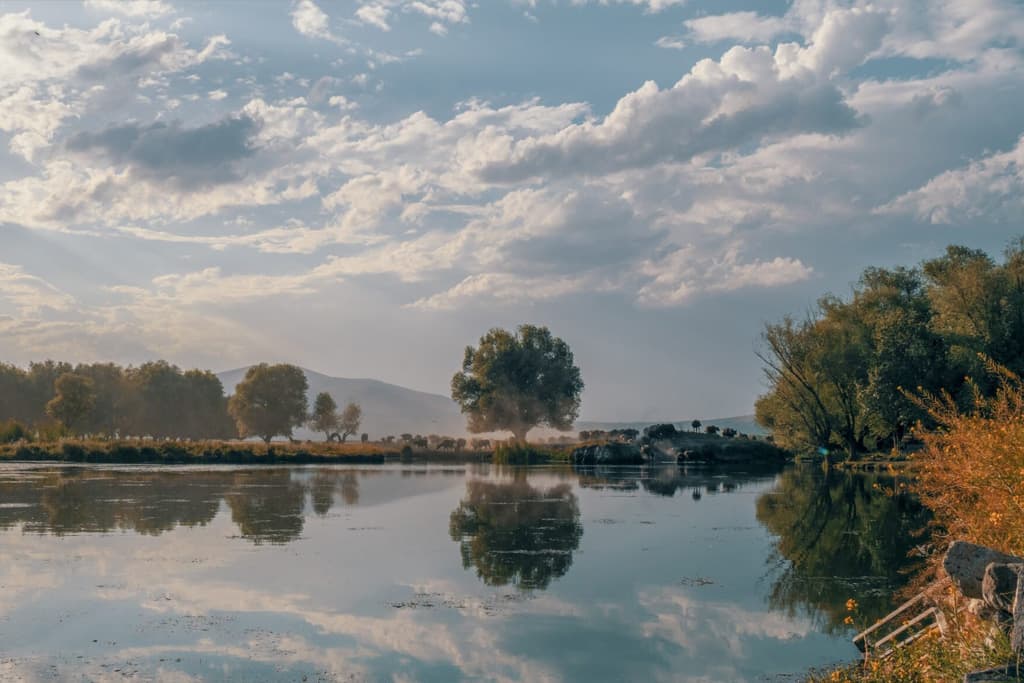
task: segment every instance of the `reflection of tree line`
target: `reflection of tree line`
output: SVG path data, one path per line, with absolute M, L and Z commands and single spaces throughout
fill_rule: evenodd
M 204 526 L 215 518 L 223 500 L 241 536 L 255 543 L 286 544 L 302 535 L 307 509 L 323 517 L 337 505 L 359 503 L 361 478 L 385 475 L 406 478 L 438 475 L 436 471 L 313 470 L 261 469 L 228 471 L 132 472 L 85 469 L 46 469 L 25 471 L 18 480 L 0 480 L 0 530 L 20 525 L 26 533 L 55 534 L 127 530 L 155 536 L 180 526 Z M 889 610 L 891 592 L 905 582 L 911 548 L 925 540 L 915 534 L 928 523 L 928 512 L 908 494 L 900 492 L 899 481 L 887 475 L 828 473 L 806 468 L 788 468 L 778 475 L 777 486 L 757 499 L 757 519 L 774 535 L 779 571 L 773 575 L 769 600 L 772 608 L 811 614 L 828 630 L 842 629 L 846 599 L 856 597 L 865 621 Z M 565 480 L 548 487 L 531 485 L 524 470 L 493 471 L 501 480 L 468 480 L 465 495 L 449 518 L 449 532 L 459 546 L 462 562 L 488 584 L 542 589 L 568 572 L 583 535 L 579 504 L 571 486 L 645 491 L 657 495 L 725 493 L 775 474 L 754 470 L 673 467 L 667 468 L 600 468 L 545 472 Z M 461 470 L 444 473 L 463 477 Z
M 855 598 L 859 605 L 857 625 L 873 621 L 891 610 L 893 592 L 906 584 L 916 563 L 910 556 L 915 546 L 926 541 L 923 535 L 930 518 L 929 511 L 901 487 L 899 478 L 882 474 L 855 474 L 798 467 L 786 470 L 779 478 L 777 487 L 757 499 L 757 518 L 776 538 L 775 547 L 780 570 L 774 578 L 769 603 L 773 608 L 810 614 L 828 631 L 842 630 L 847 615 L 846 599 Z
M 752 465 L 743 468 L 707 466 L 703 465 L 689 466 L 666 465 L 653 467 L 585 467 L 577 468 L 580 486 L 584 488 L 624 490 L 642 490 L 655 495 L 673 498 L 678 491 L 689 492 L 694 500 L 699 500 L 705 495 L 732 492 L 752 483 L 770 481 L 782 468 L 778 464 Z
M 37 470 L 18 481 L 0 481 L 0 530 L 21 524 L 26 533 L 65 535 L 74 533 L 131 530 L 139 533 L 157 535 L 180 526 L 205 526 L 213 520 L 224 500 L 241 536 L 257 543 L 286 543 L 300 536 L 304 527 L 306 500 L 308 495 L 313 513 L 324 516 L 340 501 L 349 506 L 359 502 L 359 480 L 355 471 L 320 469 L 307 478 L 294 477 L 288 469 L 266 469 L 224 472 L 203 471 L 135 473 L 66 469 L 57 471 Z M 358 476 L 374 476 L 373 471 L 360 471 Z

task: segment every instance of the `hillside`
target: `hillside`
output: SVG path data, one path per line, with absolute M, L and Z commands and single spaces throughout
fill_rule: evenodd
M 331 377 L 309 370 L 304 369 L 309 385 L 309 399 L 311 405 L 317 393 L 328 392 L 340 407 L 351 401 L 359 403 L 363 410 L 363 421 L 361 429 L 375 439 L 383 436 L 404 433 L 459 435 L 465 433 L 465 421 L 456 404 L 448 397 L 413 390 L 372 379 Z M 231 394 L 244 376 L 247 367 L 218 373 L 226 392 Z M 296 439 L 315 438 L 313 434 L 304 429 L 296 430 Z

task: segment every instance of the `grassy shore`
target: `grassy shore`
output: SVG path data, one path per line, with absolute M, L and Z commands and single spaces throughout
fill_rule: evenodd
M 392 444 L 369 443 L 277 442 L 267 445 L 261 442 L 239 441 L 165 441 L 143 440 L 62 440 L 55 442 L 20 443 L 0 445 L 0 461 L 14 461 L 126 464 L 337 464 L 380 463 L 392 461 L 474 462 L 492 460 L 491 451 L 421 449 Z
M 253 464 L 380 463 L 392 461 L 469 462 L 494 462 L 498 464 L 520 465 L 571 462 L 573 450 L 582 446 L 606 444 L 600 440 L 561 445 L 497 443 L 494 448 L 485 450 L 420 448 L 400 444 L 349 442 L 274 442 L 269 445 L 262 442 L 237 440 L 187 441 L 140 439 L 109 440 L 65 438 L 53 441 L 20 442 L 0 444 L 0 461 L 16 461 L 128 464 Z M 710 461 L 733 462 L 774 461 L 784 452 L 767 443 L 710 437 L 699 443 L 698 456 L 705 456 Z M 696 439 L 704 435 L 691 435 Z

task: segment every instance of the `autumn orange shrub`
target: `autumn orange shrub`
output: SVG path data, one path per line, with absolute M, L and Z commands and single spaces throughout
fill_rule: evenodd
M 917 475 L 913 488 L 934 514 L 938 535 L 989 546 L 1010 554 L 1024 555 L 1024 381 L 1018 376 L 986 358 L 985 365 L 996 384 L 995 394 L 984 395 L 975 383 L 969 382 L 972 398 L 967 406 L 960 405 L 948 394 L 919 396 L 913 398 L 933 419 L 938 427 L 922 435 L 926 447 L 914 456 Z M 1004 663 L 1012 657 L 1006 635 L 992 632 L 971 615 L 957 612 L 953 594 L 946 617 L 951 629 L 943 640 L 933 633 L 887 659 L 870 661 L 820 673 L 812 673 L 807 680 L 813 683 L 937 683 L 962 679 L 966 672 Z
M 932 509 L 942 531 L 950 537 L 989 546 L 1010 554 L 1024 554 L 1024 381 L 1003 367 L 986 360 L 987 368 L 997 382 L 995 395 L 985 397 L 973 383 L 973 399 L 968 409 L 962 409 L 949 395 L 929 396 L 918 399 L 937 423 L 939 427 L 924 436 L 926 448 L 916 457 L 920 464 L 917 488 L 925 504 Z

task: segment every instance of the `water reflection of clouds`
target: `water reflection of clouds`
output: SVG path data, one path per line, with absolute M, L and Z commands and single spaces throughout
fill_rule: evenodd
M 745 647 L 745 639 L 758 638 L 784 641 L 805 637 L 812 631 L 810 620 L 805 618 L 792 618 L 766 610 L 754 611 L 729 603 L 695 599 L 680 589 L 663 588 L 639 593 L 639 605 L 647 611 L 650 618 L 642 623 L 641 629 L 646 636 L 658 637 L 673 643 L 688 653 L 707 653 L 711 650 L 721 651 L 722 657 L 730 659 L 746 659 L 750 654 Z
M 327 609 L 309 593 L 260 591 L 245 583 L 205 577 L 206 567 L 181 563 L 166 547 L 157 552 L 122 554 L 93 547 L 76 552 L 76 574 L 91 576 L 97 586 L 88 598 L 137 606 L 149 614 L 194 617 L 217 615 L 252 616 L 254 621 L 278 623 L 281 632 L 262 630 L 262 635 L 235 642 L 221 642 L 239 636 L 230 629 L 208 628 L 193 642 L 127 647 L 109 651 L 81 671 L 90 680 L 103 680 L 108 672 L 103 664 L 146 661 L 155 666 L 161 657 L 219 657 L 225 667 L 251 670 L 253 663 L 329 672 L 333 676 L 364 678 L 390 669 L 402 657 L 415 670 L 443 664 L 454 668 L 462 677 L 501 680 L 553 680 L 542 664 L 502 651 L 497 633 L 484 622 L 494 616 L 483 609 L 481 598 L 469 599 L 456 618 L 439 619 L 437 610 L 423 616 L 410 610 L 386 609 L 385 616 L 363 616 Z M 67 589 L 60 572 L 40 567 L 30 573 L 23 567 L 5 567 L 2 584 L 29 586 L 22 578 L 31 578 L 36 591 Z M 564 613 L 571 611 L 566 604 L 540 597 L 527 608 L 532 613 Z M 12 662 L 17 678 L 34 679 L 41 663 L 30 657 Z M 458 584 L 431 580 L 415 583 L 417 590 L 457 594 Z M 34 596 L 27 591 L 13 594 L 12 608 L 25 605 Z M 310 639 L 326 639 L 330 644 L 316 645 Z M 210 547 L 224 541 L 207 537 Z
M 484 623 L 492 617 L 473 609 L 457 610 L 459 618 L 439 619 L 439 612 L 431 610 L 429 621 L 412 610 L 395 609 L 385 617 L 358 615 L 316 607 L 312 596 L 298 594 L 284 595 L 255 591 L 248 587 L 223 583 L 196 585 L 183 581 L 173 581 L 165 586 L 172 600 L 155 602 L 145 605 L 151 609 L 188 615 L 231 614 L 274 614 L 275 618 L 290 617 L 311 627 L 316 634 L 349 637 L 353 644 L 328 647 L 316 647 L 305 641 L 305 648 L 285 647 L 281 649 L 293 653 L 305 651 L 307 656 L 293 660 L 316 666 L 339 665 L 330 669 L 335 674 L 350 674 L 355 665 L 368 670 L 374 669 L 373 660 L 386 659 L 390 662 L 397 656 L 414 660 L 422 664 L 448 663 L 468 678 L 523 680 L 542 680 L 536 663 L 504 651 L 492 623 Z M 237 655 L 244 659 L 249 650 L 242 650 Z M 296 643 L 296 635 L 291 632 L 292 646 Z M 472 642 L 475 647 L 467 648 L 466 642 Z
M 733 605 L 696 600 L 680 589 L 647 589 L 614 605 L 573 603 L 547 593 L 536 593 L 527 600 L 514 602 L 498 615 L 483 608 L 484 598 L 477 596 L 462 600 L 458 608 L 421 611 L 383 608 L 379 616 L 353 614 L 331 609 L 311 594 L 254 589 L 240 580 L 204 576 L 205 568 L 184 566 L 160 552 L 119 557 L 93 551 L 82 557 L 77 568 L 104 576 L 105 586 L 96 589 L 95 598 L 137 605 L 150 614 L 189 617 L 230 615 L 243 624 L 256 621 L 277 626 L 246 634 L 249 629 L 211 627 L 194 640 L 119 648 L 91 662 L 92 679 L 101 680 L 102 665 L 117 662 L 149 662 L 155 671 L 161 657 L 217 658 L 224 669 L 254 672 L 253 666 L 283 667 L 284 671 L 322 671 L 334 676 L 376 679 L 384 672 L 399 671 L 412 678 L 445 667 L 458 678 L 498 680 L 564 680 L 568 674 L 551 645 L 539 641 L 570 629 L 580 641 L 567 646 L 574 657 L 597 642 L 621 645 L 620 662 L 609 665 L 606 652 L 593 654 L 594 666 L 627 673 L 630 656 L 639 657 L 651 679 L 678 679 L 677 665 L 699 652 L 709 668 L 699 672 L 689 660 L 690 680 L 725 680 L 737 672 L 726 663 L 749 654 L 743 646 L 746 637 L 784 640 L 808 634 L 807 620 L 793 621 L 771 613 L 748 611 Z M 465 586 L 453 580 L 427 579 L 408 583 L 409 593 L 457 595 Z M 56 577 L 36 574 L 39 588 L 58 587 Z
M 0 549 L 10 561 L 0 566 L 0 585 L 16 589 L 0 596 L 0 638 L 15 652 L 0 676 L 33 680 L 58 657 L 46 648 L 67 644 L 64 673 L 71 674 L 67 660 L 80 652 L 80 643 L 60 641 L 69 632 L 58 630 L 50 643 L 39 645 L 11 630 L 10 624 L 55 618 L 64 603 L 77 602 L 91 611 L 70 621 L 72 629 L 101 629 L 118 646 L 90 651 L 80 671 L 90 680 L 104 680 L 113 667 L 130 662 L 142 679 L 170 680 L 170 669 L 178 670 L 182 680 L 215 675 L 197 667 L 200 660 L 237 680 L 310 677 L 380 680 L 515 680 L 622 679 L 714 681 L 751 679 L 768 647 L 774 661 L 808 661 L 799 641 L 816 637 L 811 619 L 763 609 L 757 591 L 724 592 L 719 586 L 693 590 L 675 585 L 682 570 L 701 571 L 685 550 L 712 527 L 684 513 L 697 504 L 703 515 L 716 509 L 712 503 L 638 493 L 639 501 L 606 498 L 600 490 L 559 490 L 560 476 L 530 477 L 530 486 L 477 487 L 488 494 L 479 501 L 448 485 L 432 488 L 412 501 L 385 490 L 362 489 L 382 502 L 368 514 L 361 505 L 346 509 L 345 520 L 322 516 L 307 503 L 302 537 L 286 544 L 257 546 L 240 537 L 230 506 L 221 502 L 213 519 L 198 527 L 179 527 L 153 535 L 120 532 L 63 536 L 26 535 L 16 526 L 0 533 Z M 538 547 L 577 554 L 572 570 L 553 574 L 548 590 L 495 587 L 463 568 L 448 525 L 452 511 L 460 506 L 487 523 L 483 552 L 519 550 L 525 542 L 519 532 L 541 519 L 549 526 Z M 577 527 L 583 521 L 623 515 L 626 509 L 657 517 L 656 523 L 624 532 L 606 525 Z M 339 503 L 343 481 L 316 483 Z M 736 504 L 723 498 L 714 503 L 734 514 Z M 652 547 L 652 556 L 635 554 L 640 545 Z M 482 537 L 475 526 L 461 541 Z M 739 586 L 747 574 L 736 573 L 730 585 Z M 719 550 L 708 551 L 698 560 L 710 562 Z M 485 502 L 500 504 L 483 517 Z M 511 498 L 521 509 L 509 515 Z M 352 531 L 372 525 L 381 531 Z

